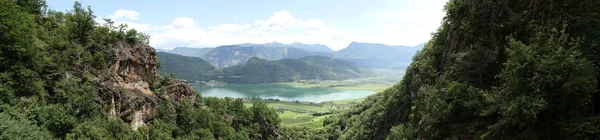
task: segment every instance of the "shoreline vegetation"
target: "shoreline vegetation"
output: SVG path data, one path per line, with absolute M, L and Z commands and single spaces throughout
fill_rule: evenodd
M 253 97 L 243 98 L 245 105 L 249 107 L 256 102 L 263 102 L 269 107 L 274 108 L 282 121 L 282 126 L 287 127 L 306 127 L 312 129 L 321 129 L 324 119 L 330 116 L 339 114 L 340 112 L 353 106 L 359 105 L 366 97 L 357 99 L 339 100 L 335 100 L 316 103 L 317 102 L 294 101 L 285 101 L 277 99 L 264 99 Z M 276 84 L 281 84 L 288 85 L 300 88 L 333 88 L 343 90 L 369 90 L 378 93 L 392 86 L 399 81 L 399 77 L 403 76 L 405 71 L 395 70 L 376 69 L 377 76 L 361 78 L 357 78 L 341 80 L 301 80 L 293 82 L 279 82 Z M 227 85 L 232 85 L 227 83 L 215 81 L 201 83 L 199 82 L 190 83 L 198 85 L 200 84 L 205 85 L 211 84 L 215 87 Z M 253 85 L 251 84 L 241 84 L 244 85 Z
M 312 129 L 319 129 L 323 128 L 322 125 L 325 118 L 338 114 L 342 111 L 348 109 L 352 107 L 360 104 L 365 98 L 342 100 L 329 101 L 317 103 L 313 102 L 297 101 L 284 101 L 276 99 L 270 99 L 252 98 L 243 98 L 245 106 L 250 107 L 254 104 L 260 102 L 265 104 L 269 107 L 273 108 L 279 116 L 282 121 L 281 123 L 283 127 L 306 127 Z
M 294 86 L 300 88 L 334 88 L 344 90 L 368 90 L 376 92 L 380 92 L 390 87 L 399 82 L 401 78 L 404 74 L 403 70 L 376 69 L 375 69 L 375 73 L 378 73 L 374 76 L 361 78 L 353 78 L 341 80 L 299 80 L 292 82 L 279 82 L 267 83 L 245 84 L 234 84 L 237 85 L 246 85 L 269 84 L 281 84 Z M 204 86 L 215 87 L 229 85 L 233 84 L 214 80 L 209 81 L 199 81 L 191 82 L 190 85 Z

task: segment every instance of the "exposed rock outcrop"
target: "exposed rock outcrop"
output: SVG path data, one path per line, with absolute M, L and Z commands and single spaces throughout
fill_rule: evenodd
M 183 80 L 176 79 L 178 80 L 173 80 L 171 84 L 169 86 L 165 87 L 166 91 L 160 97 L 165 100 L 170 101 L 181 101 L 181 100 L 186 98 L 190 99 L 194 99 L 196 95 L 194 92 L 194 90 Z
M 115 58 L 115 63 L 111 65 L 110 70 L 107 77 L 102 80 L 96 81 L 95 85 L 99 91 L 103 104 L 108 108 L 110 117 L 121 118 L 126 122 L 130 123 L 134 130 L 152 120 L 154 115 L 154 109 L 161 100 L 157 95 L 152 88 L 159 80 L 160 77 L 156 70 L 157 61 L 155 49 L 149 46 L 141 44 L 129 45 L 131 44 L 122 43 L 114 48 Z M 162 99 L 167 99 L 176 98 L 178 102 L 183 98 L 195 98 L 195 94 L 191 87 L 184 82 L 179 80 L 174 80 L 171 85 L 168 85 Z

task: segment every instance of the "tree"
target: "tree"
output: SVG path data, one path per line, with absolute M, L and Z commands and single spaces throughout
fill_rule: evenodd
M 13 93 L 16 96 L 23 96 L 36 95 L 41 98 L 46 97 L 43 87 L 43 81 L 40 80 L 38 76 L 38 72 L 41 65 L 39 59 L 42 58 L 41 54 L 38 49 L 34 44 L 34 21 L 32 16 L 24 12 L 15 4 L 6 0 L 0 0 L 0 34 L 0 60 L 0 82 L 2 86 L 0 89 L 8 90 L 7 94 Z M 9 102 L 6 99 L 5 102 Z
M 0 113 L 0 139 L 53 139 L 52 135 L 46 130 L 36 125 L 25 119 L 21 118 L 16 118 L 5 113 Z

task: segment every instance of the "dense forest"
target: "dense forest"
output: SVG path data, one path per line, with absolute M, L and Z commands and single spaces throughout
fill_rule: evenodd
M 76 2 L 70 12 L 51 11 L 41 0 L 0 0 L 0 139 L 350 139 L 354 140 L 439 139 L 600 139 L 600 11 L 600 0 L 450 0 L 444 8 L 446 15 L 441 25 L 424 48 L 415 55 L 402 81 L 391 88 L 369 97 L 358 105 L 324 121 L 323 129 L 313 130 L 299 127 L 280 128 L 277 113 L 261 102 L 245 108 L 242 99 L 202 97 L 179 80 L 156 74 L 157 63 L 154 49 L 148 46 L 148 36 L 106 19 L 106 24 L 100 25 L 95 21 L 92 10 Z
M 190 82 L 199 81 L 205 80 L 206 82 L 209 77 L 206 76 L 208 72 L 217 69 L 208 62 L 200 58 L 194 57 L 183 56 L 175 54 L 163 52 L 157 52 L 157 57 L 161 63 L 161 67 L 157 70 L 162 74 L 173 74 L 177 77 L 186 80 Z
M 437 31 L 432 34 L 432 38 L 414 58 L 402 81 L 393 87 L 368 98 L 360 105 L 324 122 L 325 128 L 316 132 L 296 131 L 300 134 L 321 135 L 330 139 L 535 139 L 600 139 L 600 101 L 599 97 L 600 45 L 600 0 L 532 0 L 528 1 L 508 0 L 450 0 L 444 8 L 446 15 Z
M 148 46 L 148 36 L 122 25 L 115 25 L 110 19 L 105 19 L 105 24 L 99 25 L 91 9 L 75 2 L 72 11 L 62 12 L 50 10 L 43 0 L 0 0 L 0 139 L 276 139 L 281 137 L 279 131 L 279 119 L 274 110 L 259 102 L 250 107 L 246 107 L 241 99 L 227 98 L 223 99 L 202 97 L 193 92 L 187 84 L 167 76 L 159 78 L 156 72 L 157 63 L 155 50 Z

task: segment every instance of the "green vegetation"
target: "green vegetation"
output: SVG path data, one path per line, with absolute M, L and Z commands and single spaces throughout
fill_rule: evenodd
M 374 75 L 373 70 L 360 67 L 350 62 L 342 60 L 332 59 L 327 57 L 317 56 L 311 56 L 298 59 L 285 59 L 274 61 L 267 61 L 256 57 L 250 58 L 246 64 L 231 67 L 220 70 L 221 74 L 218 74 L 219 81 L 224 81 L 228 83 L 243 84 L 268 83 L 275 82 L 287 82 L 310 79 L 325 80 L 343 79 L 370 76 Z
M 189 97 L 149 98 L 149 104 L 130 103 L 138 106 L 154 108 L 152 120 L 134 130 L 129 118 L 113 115 L 106 96 L 114 96 L 110 90 L 102 89 L 100 80 L 113 81 L 111 65 L 116 63 L 114 50 L 137 46 L 148 48 L 148 36 L 122 25 L 116 26 L 108 19 L 105 25 L 97 25 L 91 8 L 84 8 L 76 1 L 72 11 L 64 13 L 47 9 L 44 0 L 0 0 L 0 139 L 279 139 L 377 139 L 600 139 L 600 54 L 600 0 L 534 0 L 528 1 L 450 0 L 445 7 L 446 15 L 441 26 L 424 48 L 413 57 L 414 62 L 407 68 L 406 74 L 401 82 L 358 103 L 350 101 L 326 102 L 320 104 L 299 102 L 253 101 L 250 107 L 241 99 L 193 96 Z M 372 73 L 349 62 L 322 57 L 305 57 L 300 60 L 286 59 L 271 62 L 255 58 L 250 59 L 247 64 L 215 71 L 224 81 L 255 82 L 295 81 L 301 79 L 334 79 L 359 76 Z M 162 97 L 176 81 L 168 75 L 149 83 L 152 92 Z M 129 100 L 118 100 L 119 104 L 128 104 Z M 124 111 L 134 106 L 120 106 Z M 281 123 L 287 127 L 279 129 Z M 121 92 L 128 89 L 114 89 Z M 247 75 L 250 71 L 258 74 Z
M 159 59 L 163 60 L 165 66 L 159 70 L 163 72 L 172 73 L 189 81 L 209 81 L 213 80 L 236 84 L 251 84 L 281 82 L 289 82 L 301 80 L 334 80 L 374 76 L 374 71 L 367 68 L 360 67 L 350 62 L 321 56 L 310 56 L 297 59 L 285 59 L 274 61 L 269 61 L 255 57 L 250 58 L 246 64 L 209 71 L 213 67 L 198 58 L 188 57 L 165 53 L 159 53 Z
M 288 101 L 269 100 L 251 99 L 247 99 L 245 104 L 248 106 L 252 106 L 253 103 L 261 102 L 266 104 L 268 106 L 275 109 L 278 113 L 282 123 L 281 123 L 284 128 L 297 127 L 305 127 L 311 130 L 321 129 L 323 127 L 323 123 L 325 119 L 342 111 L 356 105 L 360 103 L 364 99 L 358 99 L 344 100 L 329 102 L 316 103 L 310 102 Z
M 286 82 L 282 84 L 284 84 L 302 88 L 333 88 L 345 90 L 368 90 L 378 92 L 382 91 L 388 88 L 393 86 L 394 84 L 398 82 L 403 72 L 398 70 L 394 70 L 376 69 L 375 72 L 375 76 L 365 77 L 359 78 L 355 78 L 340 80 L 300 80 L 292 82 Z
M 164 74 L 169 73 L 173 73 L 179 77 L 185 80 L 190 81 L 201 79 L 206 72 L 216 69 L 211 64 L 199 58 L 183 56 L 169 53 L 162 52 L 158 52 L 156 57 L 160 60 L 162 67 L 157 70 Z
M 154 50 L 148 46 L 148 36 L 122 25 L 116 27 L 108 18 L 105 25 L 98 25 L 91 9 L 83 7 L 76 1 L 71 12 L 59 12 L 48 9 L 43 0 L 0 0 L 0 139 L 273 139 L 280 136 L 278 132 L 280 120 L 274 110 L 261 103 L 256 103 L 251 107 L 246 107 L 241 99 L 227 98 L 223 99 L 195 96 L 184 98 L 168 99 L 147 97 L 152 101 L 136 102 L 126 99 L 133 94 L 125 89 L 103 89 L 101 81 L 116 81 L 114 71 L 111 66 L 117 63 L 137 63 L 130 60 L 116 62 L 115 51 L 132 47 L 140 47 L 153 55 Z M 137 105 L 151 110 L 152 120 L 134 130 L 131 120 L 115 114 L 113 109 L 126 110 L 133 110 Z M 174 81 L 168 75 L 155 81 L 149 81 L 153 94 L 164 95 Z M 152 71 L 155 67 L 142 67 L 137 71 Z M 111 101 L 123 105 L 135 105 L 114 107 Z M 138 60 L 142 62 L 154 62 L 154 60 Z M 137 75 L 141 77 L 150 77 L 153 75 Z M 108 102 L 106 98 L 113 98 Z M 124 94 L 114 94 L 119 92 Z M 114 96 L 118 96 L 116 101 Z
M 535 0 L 531 1 L 451 0 L 445 5 L 446 15 L 441 26 L 424 48 L 415 56 L 402 81 L 391 88 L 367 98 L 360 104 L 324 121 L 325 127 L 318 131 L 290 131 L 299 133 L 287 135 L 300 135 L 304 134 L 325 136 L 329 139 L 523 139 L 598 139 L 600 135 L 600 103 L 598 85 L 600 66 L 599 48 L 600 40 L 600 2 L 592 0 Z

